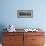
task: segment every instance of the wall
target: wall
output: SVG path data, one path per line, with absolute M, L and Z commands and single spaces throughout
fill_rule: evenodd
M 45 32 L 46 30 L 46 0 L 0 0 L 1 8 L 0 22 L 0 26 L 2 24 L 6 26 L 10 24 L 12 24 L 17 28 L 28 28 L 31 27 L 29 28 L 34 27 L 39 27 L 40 24 L 40 28 L 41 26 L 44 30 Z M 19 9 L 26 9 L 33 10 L 33 18 L 17 18 L 17 10 Z

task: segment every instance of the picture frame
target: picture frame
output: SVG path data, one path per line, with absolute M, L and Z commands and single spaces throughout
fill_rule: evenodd
M 32 18 L 33 16 L 33 10 L 17 10 L 17 17 L 22 18 Z

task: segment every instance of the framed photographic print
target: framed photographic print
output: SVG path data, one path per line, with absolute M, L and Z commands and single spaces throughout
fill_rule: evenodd
M 22 18 L 32 18 L 33 16 L 33 10 L 17 10 L 17 17 Z

